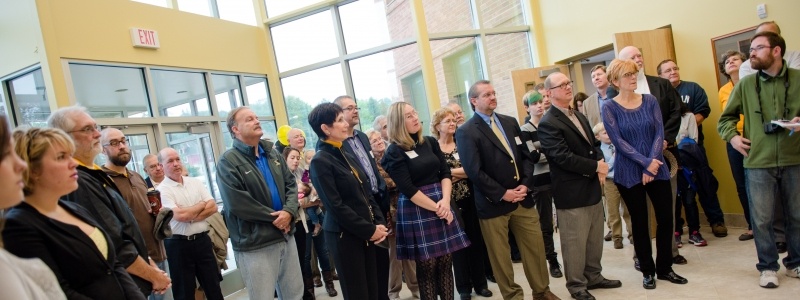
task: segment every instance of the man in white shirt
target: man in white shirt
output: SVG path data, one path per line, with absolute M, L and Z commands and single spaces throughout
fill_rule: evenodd
M 182 176 L 184 167 L 176 150 L 168 147 L 159 151 L 158 160 L 164 167 L 164 171 L 166 176 L 156 190 L 161 191 L 162 206 L 171 208 L 174 213 L 173 219 L 169 222 L 172 228 L 173 236 L 165 241 L 170 273 L 173 280 L 173 292 L 175 299 L 193 299 L 196 287 L 195 277 L 200 284 L 209 300 L 214 299 L 222 300 L 223 296 L 219 285 L 221 278 L 213 250 L 212 242 L 208 234 L 209 226 L 206 218 L 217 212 L 217 205 L 206 187 L 197 179 Z
M 785 50 L 783 59 L 786 61 L 786 65 L 790 68 L 796 69 L 800 69 L 800 51 Z M 756 34 L 765 31 L 772 32 L 776 33 L 780 35 L 781 31 L 777 23 L 773 21 L 768 21 L 762 23 L 758 25 L 755 31 Z M 748 75 L 758 72 L 752 68 L 751 64 L 749 59 L 740 65 L 739 74 L 739 79 L 743 78 Z
M 145 173 L 149 176 L 144 179 L 149 189 L 153 189 L 157 188 L 159 184 L 163 181 L 165 177 L 164 173 L 163 166 L 158 160 L 157 155 L 153 154 L 147 154 L 143 159 L 143 164 Z

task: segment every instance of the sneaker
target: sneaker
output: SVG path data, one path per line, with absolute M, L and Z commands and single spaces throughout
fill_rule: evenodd
M 681 234 L 679 232 L 675 232 L 674 235 L 675 242 L 677 246 L 677 248 L 682 248 L 683 244 L 681 240 Z
M 786 270 L 786 276 L 794 278 L 800 278 L 800 267 L 794 267 L 796 268 Z
M 764 288 L 777 288 L 779 285 L 778 277 L 777 276 L 776 271 L 770 270 L 763 270 L 765 271 L 761 271 L 760 280 L 760 286 Z
M 716 223 L 711 225 L 712 229 L 712 231 L 715 237 L 726 237 L 727 235 L 727 227 L 722 223 Z
M 693 231 L 689 236 L 688 242 L 691 244 L 696 245 L 694 246 L 702 247 L 707 245 L 707 242 L 698 231 Z

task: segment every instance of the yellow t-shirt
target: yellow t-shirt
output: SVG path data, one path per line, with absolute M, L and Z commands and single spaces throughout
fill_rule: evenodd
M 726 106 L 731 93 L 733 88 L 733 84 L 730 80 L 729 82 L 719 89 L 719 94 L 720 106 L 723 111 Z M 740 119 L 736 126 L 739 134 L 743 136 L 744 117 L 743 114 L 740 114 Z
M 108 244 L 106 239 L 104 235 L 100 229 L 96 228 L 95 229 L 90 235 L 89 234 L 90 239 L 94 242 L 98 249 L 101 253 L 105 259 L 108 259 Z

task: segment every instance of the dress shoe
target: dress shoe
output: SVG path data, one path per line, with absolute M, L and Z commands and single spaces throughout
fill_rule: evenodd
M 617 249 L 622 249 L 623 247 L 623 245 L 622 238 L 614 238 L 614 248 Z
M 533 295 L 533 300 L 562 300 L 550 291 L 548 290 L 547 290 L 547 291 Z
M 752 233 L 748 231 L 749 232 L 742 233 L 739 237 L 738 239 L 741 241 L 743 241 L 752 240 L 754 237 Z
M 781 253 L 786 253 L 788 249 L 787 244 L 788 243 L 782 242 L 777 242 L 776 245 L 778 253 L 783 254 Z
M 645 275 L 643 279 L 643 287 L 646 289 L 655 289 L 656 287 L 656 282 L 654 277 L 652 276 L 654 275 Z
M 683 255 L 678 255 L 674 257 L 673 258 L 673 264 L 684 265 L 688 263 L 688 262 L 685 257 L 681 256 Z
M 684 284 L 689 283 L 687 279 L 679 275 L 674 272 L 668 272 L 670 273 L 656 275 L 659 280 L 666 280 L 676 284 Z
M 607 241 L 611 241 L 612 237 L 612 232 L 610 231 L 604 236 L 604 240 Z
M 472 299 L 471 293 L 459 293 L 460 297 L 461 300 L 468 300 Z
M 637 271 L 641 271 L 640 264 L 640 262 L 637 257 L 635 257 L 633 258 L 634 262 L 634 267 Z
M 614 280 L 604 279 L 602 281 L 596 284 L 591 285 L 587 286 L 588 291 L 589 290 L 598 289 L 607 289 L 618 288 L 622 286 L 622 282 L 618 280 Z
M 494 275 L 486 275 L 486 279 L 491 282 L 496 283 L 496 277 L 495 279 Z
M 476 294 L 481 296 L 484 297 L 492 297 L 493 295 L 493 294 L 489 289 L 485 288 L 478 290 L 475 291 Z
M 712 229 L 712 233 L 713 233 L 715 237 L 725 237 L 728 235 L 727 231 L 727 227 L 722 223 L 716 223 L 711 225 Z
M 571 294 L 571 296 L 573 299 L 580 300 L 593 300 L 597 299 L 586 290 L 582 290 Z
M 549 266 L 549 271 L 551 276 L 555 278 L 559 278 L 563 277 L 563 273 L 560 269 L 560 265 L 558 261 L 553 260 L 555 261 L 550 261 Z

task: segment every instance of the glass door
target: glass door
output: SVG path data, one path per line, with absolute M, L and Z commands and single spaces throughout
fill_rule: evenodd
M 143 157 L 150 153 L 157 154 L 158 149 L 154 132 L 151 126 L 123 126 L 119 127 L 113 126 L 102 126 L 104 129 L 112 127 L 121 130 L 125 135 L 128 140 L 127 145 L 131 152 L 131 159 L 126 168 L 133 170 L 146 178 L 149 176 L 144 172 Z M 94 163 L 101 166 L 106 163 L 107 159 L 106 155 L 100 154 L 95 159 Z
M 163 125 L 167 147 L 175 148 L 182 160 L 186 174 L 185 175 L 199 180 L 208 188 L 210 193 L 220 203 L 221 199 L 216 180 L 216 157 L 212 145 L 216 143 L 217 136 L 212 134 L 211 125 L 203 124 L 191 125 Z

